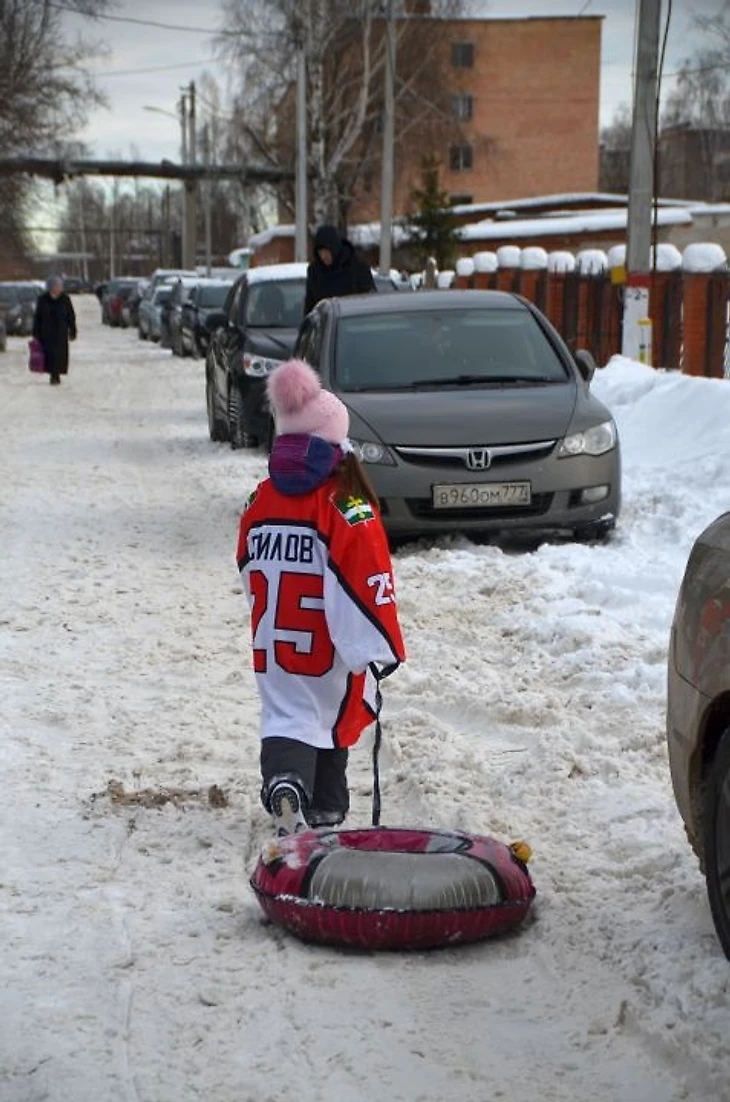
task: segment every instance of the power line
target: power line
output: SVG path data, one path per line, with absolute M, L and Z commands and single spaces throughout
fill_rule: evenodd
M 213 57 L 186 62 L 162 66 L 124 70 L 96 70 L 92 71 L 92 75 L 105 78 L 109 77 L 142 75 L 151 73 L 169 71 L 200 66 L 215 63 L 220 59 Z
M 95 13 L 94 19 L 126 24 L 131 24 L 181 32 L 186 32 L 206 35 L 210 37 L 217 36 L 239 38 L 239 32 L 222 29 L 213 31 L 209 26 L 205 28 L 196 26 L 173 24 L 157 21 L 99 13 Z M 55 0 L 47 0 L 47 6 L 62 11 L 77 15 L 81 14 L 78 9 L 66 4 L 60 3 Z

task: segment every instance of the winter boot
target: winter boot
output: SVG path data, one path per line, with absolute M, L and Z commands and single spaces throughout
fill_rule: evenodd
M 344 822 L 345 816 L 345 812 L 334 810 L 329 810 L 309 809 L 306 814 L 307 821 L 310 828 L 314 829 L 325 828 L 332 828 L 340 825 Z
M 302 793 L 296 785 L 288 782 L 279 782 L 273 788 L 269 797 L 270 808 L 276 837 L 282 837 L 309 829 L 303 810 L 304 802 Z

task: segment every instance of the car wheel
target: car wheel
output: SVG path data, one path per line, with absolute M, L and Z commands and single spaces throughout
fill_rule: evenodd
M 228 399 L 228 416 L 230 445 L 232 449 L 249 448 L 254 448 L 258 446 L 258 439 L 245 431 L 245 408 L 244 397 L 239 386 L 233 380 L 229 384 Z
M 147 335 L 146 331 L 143 330 L 141 326 L 138 329 L 138 335 L 140 340 L 145 340 L 147 339 Z
M 220 416 L 216 407 L 214 388 L 208 377 L 206 380 L 206 400 L 209 434 L 211 441 L 218 442 L 228 442 L 230 437 L 228 421 Z
M 705 870 L 710 906 L 716 930 L 726 957 L 730 960 L 730 727 L 722 737 L 712 765 L 705 791 L 704 833 L 705 851 Z
M 574 537 L 577 541 L 584 542 L 605 542 L 614 530 L 615 526 L 615 521 L 611 520 L 600 521 L 582 526 L 574 530 Z
M 266 424 L 265 436 L 262 441 L 263 446 L 267 454 L 271 454 L 273 443 L 275 436 L 275 426 L 273 417 L 269 417 Z

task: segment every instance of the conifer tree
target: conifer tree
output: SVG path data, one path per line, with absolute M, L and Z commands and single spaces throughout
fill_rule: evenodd
M 414 211 L 406 220 L 406 227 L 411 237 L 414 254 L 420 264 L 424 265 L 431 255 L 436 259 L 439 269 L 449 268 L 452 264 L 458 241 L 458 221 L 451 209 L 450 197 L 439 187 L 439 175 L 440 163 L 434 155 L 423 157 L 421 164 L 422 186 L 412 192 L 411 199 Z

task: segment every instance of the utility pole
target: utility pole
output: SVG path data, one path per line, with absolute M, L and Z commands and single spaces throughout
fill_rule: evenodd
M 197 181 L 188 179 L 184 184 L 183 254 L 183 268 L 194 269 L 196 265 L 197 241 Z M 188 103 L 187 120 L 188 126 L 187 149 L 187 163 L 194 165 L 196 161 L 196 92 L 195 83 L 191 81 L 187 91 Z
M 307 229 L 307 117 L 306 94 L 306 57 L 303 31 L 300 23 L 298 29 L 297 57 L 296 112 L 296 137 L 295 194 L 295 260 L 301 262 L 307 261 Z
M 205 193 L 204 198 L 204 230 L 205 244 L 206 274 L 209 278 L 211 273 L 212 259 L 212 182 L 208 175 L 204 182 Z M 210 137 L 210 130 L 209 125 L 206 121 L 203 132 L 204 148 L 204 162 L 207 169 L 210 165 L 211 160 Z
M 625 291 L 622 354 L 634 359 L 650 359 L 644 334 L 651 329 L 646 323 L 649 315 L 649 289 L 651 262 L 652 218 L 656 130 L 656 100 L 658 92 L 658 59 L 661 0 L 639 0 L 638 22 L 632 126 L 626 262 L 627 280 Z
M 396 40 L 393 13 L 393 0 L 385 0 L 385 60 L 382 164 L 380 216 L 380 249 L 379 270 L 384 276 L 389 273 L 391 265 L 393 199 L 394 112 L 394 84 L 396 57 Z

